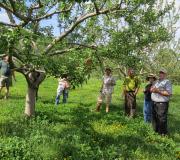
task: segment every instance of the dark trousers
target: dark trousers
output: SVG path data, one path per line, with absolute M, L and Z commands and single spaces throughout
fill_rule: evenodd
M 167 134 L 167 119 L 168 109 L 169 103 L 167 102 L 159 103 L 161 102 L 153 102 L 152 109 L 152 124 L 154 131 L 160 134 Z
M 135 96 L 134 92 L 126 92 L 125 95 L 125 114 L 129 116 L 134 117 L 135 116 L 136 106 L 136 94 Z

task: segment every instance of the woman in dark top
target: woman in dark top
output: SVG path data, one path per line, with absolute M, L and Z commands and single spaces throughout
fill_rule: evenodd
M 152 74 L 151 74 L 147 77 L 147 81 L 150 82 L 145 86 L 144 95 L 145 95 L 144 102 L 143 112 L 144 114 L 144 121 L 150 123 L 152 118 L 152 105 L 151 94 L 150 90 L 152 86 L 156 79 L 156 76 Z

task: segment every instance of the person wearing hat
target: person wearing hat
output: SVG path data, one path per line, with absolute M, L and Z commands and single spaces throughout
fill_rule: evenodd
M 123 84 L 124 90 L 123 88 L 123 92 L 125 99 L 125 115 L 132 117 L 134 117 L 136 112 L 136 96 L 139 90 L 140 86 L 140 81 L 139 79 L 135 74 L 134 70 L 131 68 L 129 68 L 128 71 L 128 75 L 125 79 Z
M 114 90 L 114 87 L 116 84 L 115 80 L 112 75 L 112 70 L 110 68 L 106 68 L 105 71 L 105 75 L 103 77 L 102 88 L 101 86 L 100 94 L 97 101 L 96 111 L 99 112 L 102 104 L 105 99 L 106 105 L 106 113 L 109 112 L 109 107 L 111 102 L 113 90 Z
M 172 86 L 171 82 L 167 79 L 167 72 L 165 69 L 161 69 L 159 72 L 159 78 L 156 82 L 151 88 L 151 93 L 152 91 L 151 98 L 153 102 L 152 107 L 152 124 L 154 131 L 160 134 L 161 135 L 165 135 L 168 133 L 167 128 L 167 117 L 169 104 L 170 98 L 172 94 Z
M 151 92 L 150 90 L 156 79 L 156 76 L 153 74 L 149 74 L 146 79 L 149 83 L 145 86 L 144 93 L 145 97 L 144 98 L 144 105 L 143 109 L 144 119 L 145 122 L 150 123 L 152 119 L 152 103 L 151 96 Z

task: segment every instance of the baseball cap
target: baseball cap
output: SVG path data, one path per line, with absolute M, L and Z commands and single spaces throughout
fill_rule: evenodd
M 163 68 L 162 67 L 159 71 L 160 74 L 160 72 L 163 73 L 167 74 L 167 70 Z

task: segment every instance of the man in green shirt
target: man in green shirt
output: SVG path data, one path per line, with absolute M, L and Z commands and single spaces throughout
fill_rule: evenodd
M 4 55 L 2 59 L 1 61 L 0 59 L 0 76 L 1 74 L 0 79 L 0 94 L 4 86 L 6 88 L 6 92 L 5 99 L 7 99 L 9 95 L 9 91 L 10 81 L 11 71 L 9 61 L 9 57 L 8 55 Z
M 128 69 L 128 75 L 125 79 L 123 85 L 124 86 L 123 90 L 125 98 L 125 114 L 131 117 L 134 117 L 135 116 L 136 108 L 136 96 L 139 90 L 140 86 L 140 82 L 138 77 L 136 75 L 135 77 L 134 70 L 132 69 Z

